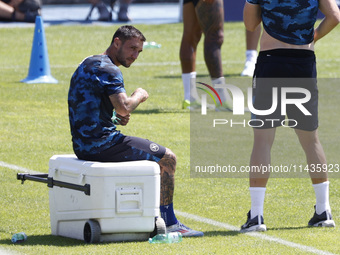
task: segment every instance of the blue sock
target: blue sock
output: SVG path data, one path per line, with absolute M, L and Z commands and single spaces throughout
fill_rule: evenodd
M 176 224 L 178 221 L 174 213 L 173 207 L 173 203 L 172 203 L 168 205 L 160 206 L 160 208 L 161 216 L 165 222 L 166 226 L 170 226 Z

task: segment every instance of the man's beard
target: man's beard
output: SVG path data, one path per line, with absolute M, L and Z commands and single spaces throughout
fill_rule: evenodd
M 127 68 L 131 66 L 130 65 L 133 63 L 128 64 L 126 60 L 123 56 L 123 54 L 121 49 L 119 49 L 119 52 L 118 50 L 116 58 L 118 62 L 122 65 Z

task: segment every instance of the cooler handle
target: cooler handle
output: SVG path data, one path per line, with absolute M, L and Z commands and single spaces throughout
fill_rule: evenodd
M 75 190 L 82 191 L 87 195 L 90 196 L 90 184 L 85 184 L 84 186 L 55 180 L 53 180 L 53 177 L 48 177 L 48 174 L 37 174 L 33 175 L 24 173 L 17 173 L 17 180 L 21 180 L 23 185 L 25 180 L 29 180 L 38 182 L 47 183 L 48 188 L 53 188 L 53 186 L 57 186 L 62 188 L 66 188 Z

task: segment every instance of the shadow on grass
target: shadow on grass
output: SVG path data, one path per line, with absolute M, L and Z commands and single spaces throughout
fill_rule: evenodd
M 161 109 L 155 108 L 157 109 L 150 109 L 140 110 L 136 109 L 133 113 L 134 114 L 156 114 L 173 113 L 189 113 L 189 111 L 185 109 Z
M 64 247 L 71 246 L 77 246 L 77 245 L 81 246 L 85 245 L 84 241 L 64 237 L 48 235 L 36 235 L 34 236 L 28 236 L 27 240 L 24 242 L 15 244 L 15 245 L 28 246 L 42 245 L 57 246 L 66 246 Z M 7 245 L 12 244 L 11 239 L 4 239 L 0 240 L 0 245 Z
M 83 240 L 79 240 L 71 238 L 49 235 L 36 235 L 34 236 L 28 236 L 27 240 L 24 242 L 15 244 L 15 245 L 26 246 L 35 246 L 44 245 L 62 247 L 67 247 L 71 246 L 73 247 L 77 246 L 96 245 L 105 245 L 109 243 L 124 243 L 135 242 L 133 243 L 140 242 L 146 242 L 147 240 L 142 241 L 138 240 L 125 241 L 105 242 L 90 244 L 85 243 Z M 0 245 L 10 245 L 12 244 L 11 239 L 4 239 L 0 240 Z
M 228 230 L 230 231 L 204 231 L 204 237 L 221 236 L 235 236 L 241 234 L 243 234 L 238 231 Z
M 311 227 L 306 226 L 302 226 L 300 227 L 287 227 L 271 228 L 267 228 L 267 231 L 265 232 L 249 232 L 241 233 L 241 232 L 236 230 L 222 231 L 208 231 L 204 232 L 204 236 L 206 237 L 219 236 L 232 236 L 243 235 L 249 233 L 260 233 L 265 234 L 269 231 L 276 231 L 289 230 L 293 230 L 306 229 Z
M 267 228 L 268 231 L 273 231 L 288 230 L 292 230 L 305 229 L 312 228 L 308 226 L 301 226 L 299 227 L 285 227 L 271 228 Z

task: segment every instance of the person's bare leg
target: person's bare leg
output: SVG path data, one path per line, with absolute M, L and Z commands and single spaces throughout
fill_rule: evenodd
M 319 139 L 317 130 L 312 131 L 308 131 L 300 130 L 296 129 L 295 131 L 299 139 L 301 145 L 305 153 L 308 167 L 310 170 L 309 172 L 314 190 L 316 199 L 315 209 L 315 213 L 313 217 L 309 222 L 308 225 L 315 226 L 334 227 L 335 225 L 331 215 L 331 210 L 329 200 L 329 190 L 328 171 L 326 157 L 322 146 Z
M 197 46 L 201 38 L 202 32 L 196 16 L 195 8 L 192 2 L 183 5 L 183 31 L 180 49 L 180 58 L 182 73 L 182 79 L 184 90 L 184 99 L 182 107 L 185 109 L 189 107 L 194 102 L 199 101 L 199 98 L 196 87 L 196 56 Z
M 263 219 L 263 210 L 265 197 L 266 187 L 269 178 L 270 172 L 267 170 L 271 163 L 271 150 L 274 140 L 275 136 L 276 128 L 263 129 L 259 129 L 253 128 L 254 135 L 254 139 L 253 148 L 250 160 L 249 185 L 250 185 L 249 189 L 251 201 L 251 208 L 247 215 L 247 219 L 246 223 L 241 226 L 241 232 L 266 231 L 267 229 Z
M 269 177 L 269 172 L 262 172 L 260 168 L 263 166 L 267 166 L 268 167 L 271 163 L 271 150 L 274 140 L 275 136 L 276 128 L 264 129 L 257 129 L 253 128 L 254 136 L 254 141 L 253 148 L 250 161 L 250 167 L 254 169 L 257 168 L 260 172 L 250 172 L 250 182 L 249 180 L 250 187 L 266 187 L 267 182 Z
M 224 17 L 223 0 L 216 0 L 212 3 L 208 3 L 201 0 L 198 3 L 196 7 L 196 13 L 198 21 L 203 32 L 205 36 L 204 43 L 204 56 L 207 67 L 210 75 L 212 79 L 219 78 L 223 76 L 222 64 L 221 55 L 221 47 L 223 43 L 224 39 Z
M 264 129 L 257 129 L 253 128 L 254 136 L 254 141 L 253 148 L 250 160 L 250 165 L 249 182 L 250 186 L 249 189 L 251 200 L 251 208 L 247 216 L 247 222 L 241 226 L 241 232 L 262 231 L 266 231 L 266 225 L 264 225 L 263 216 L 263 211 L 266 188 L 270 173 L 269 174 L 268 168 L 271 163 L 271 150 L 274 140 L 275 136 L 276 128 Z
M 173 201 L 174 188 L 175 180 L 176 160 L 176 156 L 171 150 L 167 148 L 166 151 L 165 155 L 163 157 L 158 163 L 160 165 L 161 185 L 160 205 L 167 205 L 172 203 Z
M 0 16 L 1 18 L 11 20 L 12 18 L 13 13 L 15 12 L 14 21 L 15 20 L 20 21 L 23 21 L 25 17 L 26 16 L 22 13 L 18 11 L 16 11 L 15 10 L 15 9 L 17 6 L 12 6 L 5 3 L 1 1 L 0 2 Z
M 223 0 L 216 0 L 211 2 L 200 0 L 196 7 L 196 14 L 200 25 L 205 36 L 204 41 L 204 59 L 210 75 L 213 87 L 215 88 L 221 99 L 223 106 L 218 108 L 218 110 L 232 110 L 232 100 L 229 94 L 225 88 L 219 88 L 219 86 L 225 85 L 225 79 L 223 75 L 222 58 L 221 53 L 221 49 L 224 39 L 224 13 Z
M 305 153 L 307 162 L 309 169 L 313 169 L 317 166 L 326 167 L 327 165 L 326 157 L 322 146 L 319 139 L 317 130 L 313 131 L 307 131 L 296 129 L 294 129 L 299 139 L 301 145 Z M 328 181 L 328 175 L 327 171 L 310 171 L 309 173 L 313 184 L 317 184 Z
M 204 236 L 203 232 L 193 230 L 179 222 L 176 217 L 174 211 L 173 204 L 173 200 L 174 190 L 176 165 L 177 161 L 176 156 L 170 149 L 166 148 L 165 154 L 161 160 L 157 163 L 160 165 L 161 174 L 160 172 L 161 178 L 161 184 L 160 205 L 160 209 L 161 215 L 165 222 L 167 228 L 167 232 L 180 232 L 185 237 L 195 237 Z

